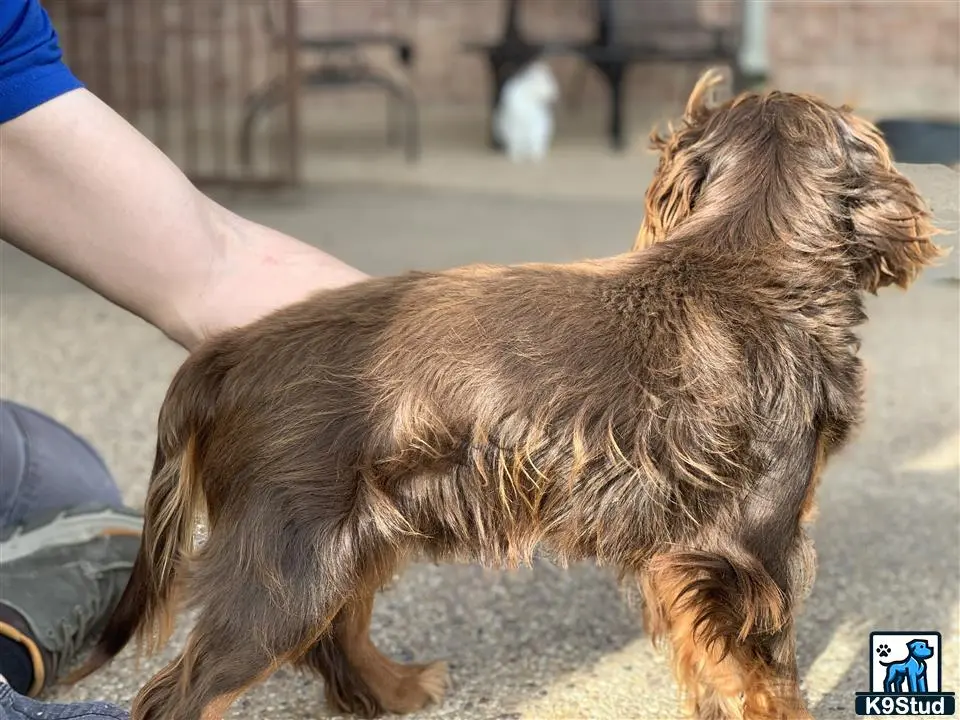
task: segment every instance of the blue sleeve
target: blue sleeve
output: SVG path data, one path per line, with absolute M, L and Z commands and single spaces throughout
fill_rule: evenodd
M 0 0 L 0 123 L 7 122 L 48 101 L 69 91 L 82 87 L 81 83 L 63 62 L 59 40 L 48 15 L 37 0 Z

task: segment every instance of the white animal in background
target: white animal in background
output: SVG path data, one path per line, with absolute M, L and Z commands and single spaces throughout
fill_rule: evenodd
M 493 134 L 505 148 L 510 159 L 515 162 L 522 162 L 526 160 L 539 161 L 545 157 L 552 142 L 554 131 L 553 106 L 559 96 L 559 85 L 550 67 L 544 60 L 537 60 L 507 80 L 503 87 L 500 102 L 496 109 L 493 121 Z

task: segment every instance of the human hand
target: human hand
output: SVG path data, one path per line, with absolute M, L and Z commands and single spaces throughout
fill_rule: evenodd
M 203 294 L 183 309 L 183 344 L 190 347 L 228 328 L 247 324 L 281 307 L 301 300 L 318 291 L 339 287 L 368 278 L 366 274 L 314 247 L 279 232 L 247 220 L 217 205 L 213 211 L 219 216 L 217 233 L 224 241 L 223 251 L 216 256 Z

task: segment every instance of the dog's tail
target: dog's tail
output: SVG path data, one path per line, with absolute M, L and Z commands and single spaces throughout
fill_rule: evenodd
M 140 649 L 151 653 L 160 648 L 172 633 L 176 610 L 173 602 L 178 576 L 184 561 L 192 554 L 195 519 L 202 509 L 204 497 L 198 461 L 201 456 L 197 438 L 212 420 L 222 375 L 214 366 L 216 358 L 208 351 L 192 355 L 180 369 L 172 382 L 160 411 L 156 452 L 145 504 L 143 536 L 130 578 L 89 659 L 66 679 L 67 684 L 76 682 L 109 662 L 135 637 Z

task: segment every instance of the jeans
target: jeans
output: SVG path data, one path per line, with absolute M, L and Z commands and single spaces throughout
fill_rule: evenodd
M 0 683 L 0 720 L 128 720 L 129 714 L 118 707 L 100 702 L 84 702 L 60 704 L 39 701 L 25 697 L 17 693 L 8 684 Z
M 97 503 L 117 507 L 122 506 L 122 496 L 103 460 L 86 441 L 55 420 L 37 411 L 7 400 L 0 400 L 0 534 L 6 528 L 24 523 L 45 513 L 65 508 Z
M 0 535 L 6 528 L 30 522 L 41 515 L 67 507 L 100 503 L 118 507 L 122 505 L 122 496 L 104 462 L 89 444 L 60 423 L 41 413 L 13 402 L 0 399 Z M 126 720 L 129 716 L 127 712 L 115 706 L 97 702 L 58 704 L 34 700 L 18 694 L 5 682 L 0 682 L 0 720 Z

